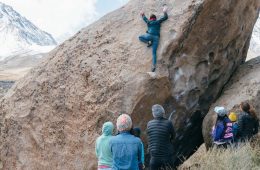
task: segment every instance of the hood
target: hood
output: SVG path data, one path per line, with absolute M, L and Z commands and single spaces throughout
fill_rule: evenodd
M 222 106 L 217 106 L 214 108 L 215 114 L 216 112 L 218 116 L 223 117 L 227 115 L 228 111 Z
M 102 130 L 102 134 L 106 136 L 112 135 L 113 133 L 114 126 L 112 122 L 107 122 L 103 124 Z

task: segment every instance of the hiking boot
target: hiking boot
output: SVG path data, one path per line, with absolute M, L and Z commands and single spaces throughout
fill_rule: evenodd
M 151 47 L 152 45 L 152 41 L 149 41 L 147 47 Z
M 152 65 L 151 72 L 155 72 L 156 70 L 156 65 Z

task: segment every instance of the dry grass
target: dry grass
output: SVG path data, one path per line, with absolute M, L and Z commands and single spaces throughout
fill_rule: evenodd
M 178 170 L 259 170 L 260 168 L 260 142 L 259 140 L 252 143 L 239 144 L 239 146 L 235 148 L 222 149 L 212 148 L 212 149 L 208 151 L 204 150 L 205 146 L 201 147 L 199 152 L 186 161 L 183 165 L 178 168 Z

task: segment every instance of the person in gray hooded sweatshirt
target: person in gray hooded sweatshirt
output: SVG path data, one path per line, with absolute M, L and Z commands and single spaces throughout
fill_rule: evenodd
M 103 124 L 102 133 L 102 135 L 101 136 L 97 138 L 96 143 L 95 149 L 97 158 L 98 158 L 98 170 L 112 170 L 112 162 L 113 162 L 111 149 L 110 148 L 110 141 L 112 137 L 114 127 L 112 122 L 107 122 Z
M 157 104 L 152 106 L 152 112 L 154 119 L 148 122 L 147 126 L 148 144 L 148 149 L 151 157 L 150 162 L 150 169 L 153 170 L 165 169 L 170 168 L 174 168 L 174 167 L 173 160 L 174 162 L 173 156 L 174 154 L 173 145 L 171 141 L 175 138 L 175 131 L 172 122 L 165 118 L 164 119 L 165 112 L 164 108 L 160 105 Z

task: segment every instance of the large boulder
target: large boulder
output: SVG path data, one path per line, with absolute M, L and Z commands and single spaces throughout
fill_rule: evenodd
M 152 119 L 151 106 L 156 103 L 162 104 L 166 108 L 167 116 L 176 108 L 176 113 L 171 117 L 177 132 L 175 145 L 177 157 L 189 156 L 203 141 L 201 130 L 202 121 L 210 106 L 234 71 L 245 59 L 253 27 L 257 17 L 260 4 L 259 0 L 236 1 L 232 0 L 165 0 L 169 7 L 169 20 L 164 23 L 161 32 L 161 41 L 158 53 L 158 71 L 156 75 L 146 73 L 150 70 L 151 60 L 151 51 L 136 38 L 147 30 L 145 24 L 138 14 L 143 8 L 148 15 L 150 11 L 159 15 L 163 5 L 162 1 L 144 0 L 131 0 L 127 5 L 112 13 L 102 18 L 97 22 L 82 30 L 73 37 L 62 44 L 50 53 L 48 58 L 15 85 L 2 100 L 0 107 L 0 158 L 3 169 L 95 169 L 96 163 L 94 148 L 95 139 L 100 134 L 102 125 L 106 120 L 115 121 L 119 113 L 127 113 L 131 115 L 135 126 L 140 126 L 144 132 L 147 122 Z M 179 164 L 179 158 L 174 163 Z
M 239 114 L 240 112 L 239 106 L 241 102 L 249 102 L 254 108 L 260 118 L 260 102 L 259 104 L 260 98 L 260 56 L 250 60 L 244 64 L 239 67 L 235 74 L 231 79 L 224 89 L 221 95 L 217 101 L 213 104 L 209 112 L 205 118 L 203 122 L 203 135 L 206 146 L 208 148 L 212 146 L 211 130 L 214 125 L 216 121 L 217 116 L 213 110 L 215 106 L 221 105 L 230 111 L 233 111 Z

